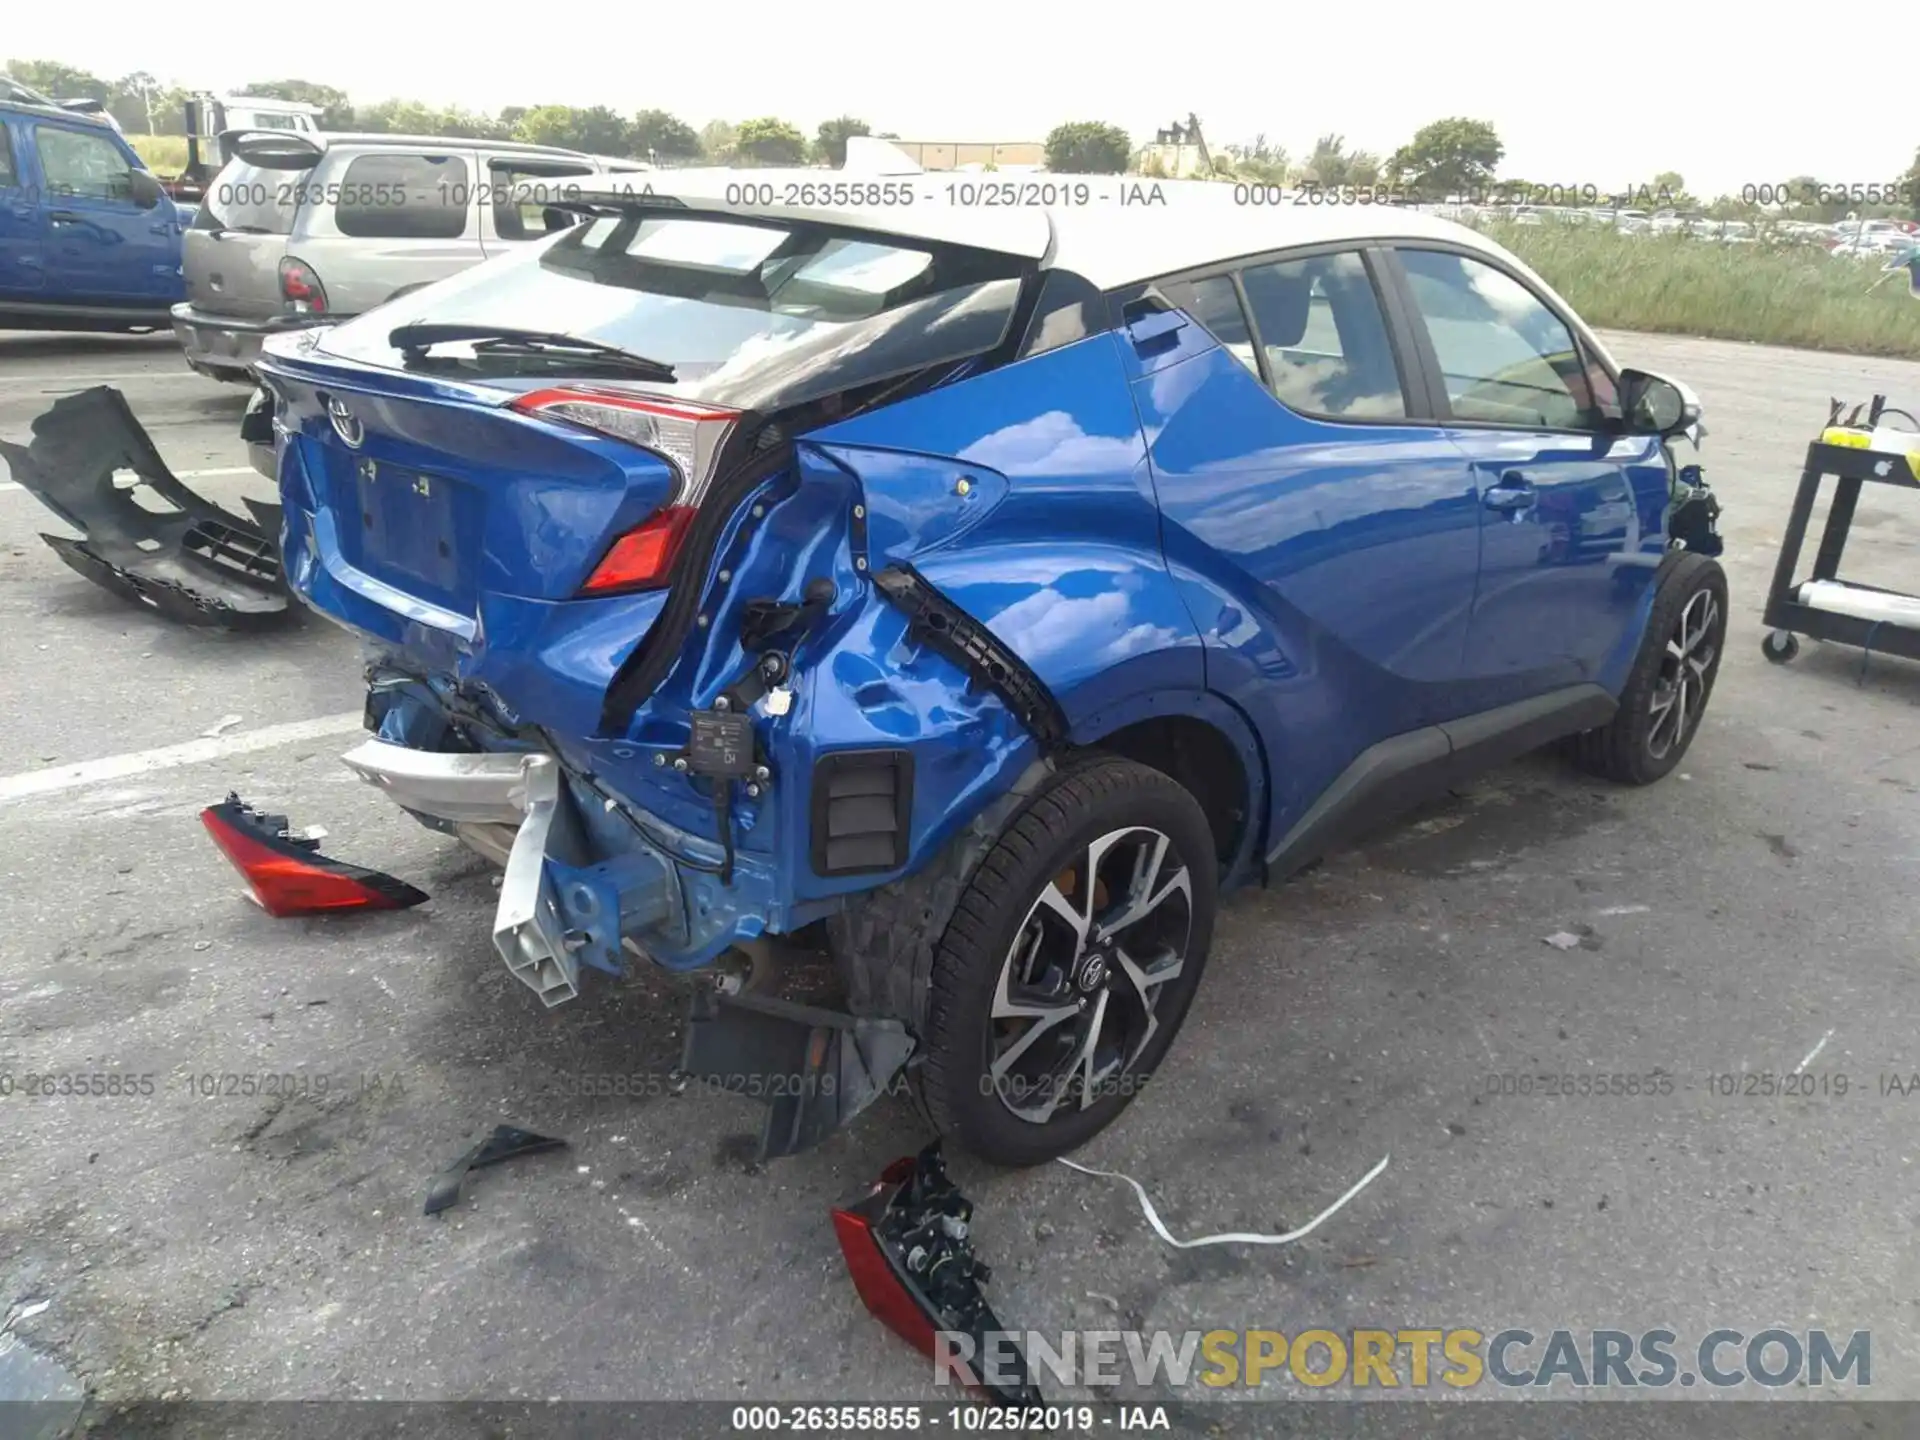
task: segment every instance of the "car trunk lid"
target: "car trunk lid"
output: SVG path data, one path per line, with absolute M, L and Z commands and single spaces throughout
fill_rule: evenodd
M 475 617 L 490 594 L 553 601 L 594 593 L 588 584 L 615 541 L 663 509 L 680 489 L 674 467 L 664 456 L 569 423 L 511 408 L 517 392 L 473 388 L 457 397 L 444 387 L 419 387 L 410 393 L 355 384 L 351 375 L 296 377 L 279 369 L 269 376 L 313 511 L 325 519 L 320 559 L 403 615 Z

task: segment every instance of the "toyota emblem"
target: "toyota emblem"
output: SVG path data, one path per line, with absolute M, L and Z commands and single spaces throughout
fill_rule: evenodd
M 343 442 L 351 448 L 359 448 L 364 441 L 364 428 L 360 420 L 352 414 L 344 402 L 337 398 L 330 398 L 327 403 L 327 410 L 333 429 Z

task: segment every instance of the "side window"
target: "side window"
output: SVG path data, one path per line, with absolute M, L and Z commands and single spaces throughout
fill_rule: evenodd
M 342 235 L 366 238 L 458 239 L 465 234 L 472 195 L 468 163 L 459 156 L 395 152 L 365 154 L 352 159 L 342 176 L 335 224 Z
M 566 199 L 579 188 L 579 180 L 563 178 L 592 175 L 590 166 L 554 166 L 522 169 L 496 160 L 488 168 L 495 233 L 503 240 L 531 240 L 572 226 L 581 216 L 555 207 L 549 202 Z
M 36 149 L 48 190 L 54 195 L 113 200 L 131 200 L 131 165 L 118 148 L 103 135 L 41 123 L 35 127 Z
M 1362 255 L 1352 251 L 1251 267 L 1240 274 L 1277 397 L 1292 410 L 1321 417 L 1350 420 L 1403 418 L 1407 408 L 1380 303 Z
M 16 188 L 18 184 L 18 173 L 14 158 L 11 139 L 11 129 L 5 122 L 4 117 L 0 117 L 0 188 Z
M 1198 280 L 1165 282 L 1157 287 L 1165 298 L 1200 324 L 1251 371 L 1258 375 L 1258 366 L 1245 316 L 1231 278 L 1224 276 L 1210 276 Z
M 1453 413 L 1457 419 L 1533 428 L 1584 430 L 1600 428 L 1600 405 L 1613 401 L 1613 385 L 1598 365 L 1589 363 L 1570 330 L 1531 290 L 1496 267 L 1453 253 L 1407 249 L 1398 252 L 1438 360 Z

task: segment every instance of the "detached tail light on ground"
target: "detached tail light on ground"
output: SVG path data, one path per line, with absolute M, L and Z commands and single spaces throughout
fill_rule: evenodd
M 949 1356 L 968 1385 L 1004 1406 L 1030 1405 L 1040 1401 L 1016 1333 L 1005 1331 L 982 1293 L 992 1271 L 975 1255 L 969 1234 L 973 1208 L 948 1177 L 937 1139 L 915 1156 L 894 1161 L 864 1196 L 831 1212 L 834 1228 L 855 1287 L 869 1311 L 922 1353 L 939 1360 Z
M 409 908 L 430 898 L 423 892 L 389 875 L 328 858 L 319 853 L 319 839 L 292 836 L 285 816 L 262 814 L 231 793 L 225 802 L 203 809 L 200 819 L 218 847 L 246 879 L 259 905 L 276 918 L 359 909 L 391 910 Z
M 615 540 L 582 587 L 582 594 L 601 595 L 656 588 L 666 583 L 689 525 L 710 482 L 720 449 L 739 417 L 738 411 L 603 387 L 580 386 L 537 390 L 515 399 L 510 408 L 530 416 L 561 421 L 632 444 L 665 458 L 678 472 L 679 484 L 673 501 Z

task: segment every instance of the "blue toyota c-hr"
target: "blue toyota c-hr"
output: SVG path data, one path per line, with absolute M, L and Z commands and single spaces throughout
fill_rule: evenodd
M 582 197 L 574 228 L 336 327 L 276 339 L 259 370 L 273 398 L 287 577 L 301 598 L 367 641 L 370 737 L 345 759 L 405 808 L 505 867 L 493 942 L 509 968 L 551 1006 L 633 959 L 706 977 L 693 1028 L 742 1065 L 809 1080 L 768 1125 L 771 1154 L 811 1144 L 902 1071 L 936 1126 L 993 1161 L 1030 1164 L 1076 1147 L 1115 1118 L 1170 1047 L 1201 978 L 1221 891 L 1287 875 L 1364 826 L 1493 763 L 1560 740 L 1577 764 L 1629 785 L 1664 776 L 1688 749 L 1714 683 L 1727 616 L 1726 584 L 1669 444 L 1697 432 L 1698 404 L 1680 383 L 1617 367 L 1586 326 L 1525 266 L 1475 232 L 1398 207 L 1239 209 L 1210 198 L 1150 209 L 759 209 L 622 191 Z M 848 996 L 844 1011 L 794 1007 L 740 987 L 740 958 L 804 930 L 831 951 Z

